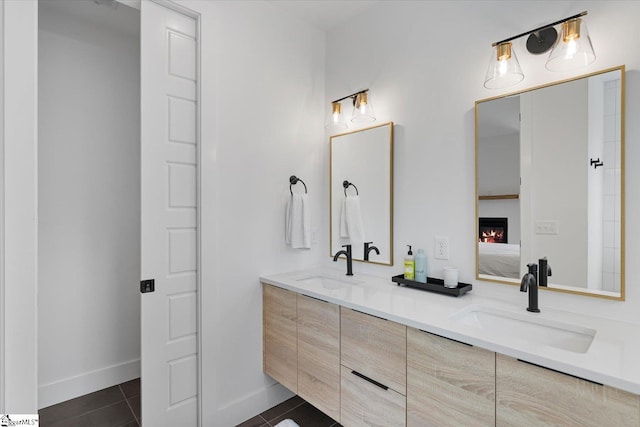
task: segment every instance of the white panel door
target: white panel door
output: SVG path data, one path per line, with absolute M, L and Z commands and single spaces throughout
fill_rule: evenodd
M 151 1 L 142 1 L 141 8 L 141 171 L 142 176 L 141 237 L 141 275 L 143 280 L 154 279 L 155 291 L 141 294 L 141 417 L 144 426 L 196 426 L 198 422 L 197 287 L 198 273 L 197 182 L 197 24 L 194 19 Z

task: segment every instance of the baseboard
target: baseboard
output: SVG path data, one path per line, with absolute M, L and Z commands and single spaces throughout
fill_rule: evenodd
M 119 364 L 110 366 L 65 379 L 48 384 L 40 385 L 38 389 L 38 407 L 43 408 L 71 399 L 125 382 L 140 377 L 140 359 L 136 359 Z
M 235 426 L 260 413 L 294 396 L 293 393 L 278 383 L 274 383 L 232 402 L 218 408 L 218 410 L 213 420 L 211 420 L 212 424 L 207 424 L 205 419 L 202 425 Z

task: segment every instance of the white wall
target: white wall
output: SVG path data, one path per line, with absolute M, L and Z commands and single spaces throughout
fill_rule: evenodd
M 324 103 L 324 33 L 290 16 L 272 4 L 262 1 L 227 1 L 205 2 L 194 0 L 180 3 L 201 13 L 202 89 L 202 199 L 201 204 L 202 226 L 202 352 L 202 425 L 234 426 L 291 395 L 262 372 L 262 294 L 258 276 L 302 268 L 318 264 L 328 255 L 328 141 L 323 138 L 324 110 L 330 106 Z M 284 242 L 284 209 L 289 193 L 289 177 L 292 173 L 305 180 L 313 208 L 312 217 L 317 241 L 310 250 L 289 249 Z
M 116 10 L 87 1 L 39 2 L 39 63 L 38 214 L 39 260 L 38 299 L 39 407 L 43 407 L 116 384 L 139 376 L 140 340 L 140 229 L 139 56 L 138 11 L 121 5 Z M 113 26 L 115 20 L 134 22 L 128 33 Z
M 541 221 L 554 221 L 557 225 L 557 234 L 525 233 L 521 244 L 531 250 L 531 258 L 536 260 L 546 256 L 553 267 L 553 275 L 548 282 L 568 286 L 587 288 L 588 190 L 587 176 L 588 172 L 588 130 L 586 125 L 588 114 L 588 82 L 584 79 L 521 94 L 522 134 L 522 156 L 531 158 L 531 171 L 522 173 L 523 199 L 531 202 L 531 225 Z
M 640 57 L 637 52 L 636 40 L 640 39 L 640 29 L 633 22 L 640 12 L 640 2 L 610 1 L 557 1 L 551 2 L 523 1 L 506 8 L 503 1 L 415 2 L 382 2 L 364 16 L 330 31 L 327 38 L 327 84 L 325 102 L 364 87 L 370 88 L 380 122 L 392 120 L 396 123 L 394 179 L 394 226 L 395 266 L 391 268 L 358 263 L 354 266 L 355 274 L 366 272 L 388 277 L 400 273 L 405 244 L 427 247 L 427 255 L 433 258 L 434 236 L 449 236 L 451 256 L 447 262 L 430 259 L 431 273 L 437 276 L 445 264 L 458 265 L 461 281 L 475 283 L 473 292 L 510 300 L 525 307 L 527 296 L 514 287 L 475 281 L 474 162 L 474 101 L 622 64 L 627 66 L 626 118 L 637 117 L 640 112 Z M 548 22 L 583 11 L 588 10 L 587 20 L 597 59 L 591 66 L 575 72 L 551 73 L 544 68 L 545 57 L 524 54 L 524 38 L 513 43 L 526 78 L 518 86 L 500 91 L 490 91 L 483 87 L 491 43 Z M 540 296 L 540 307 L 553 307 L 610 318 L 639 322 L 637 314 L 640 309 L 640 281 L 632 274 L 626 274 L 626 302 L 621 302 L 543 291 Z M 628 119 L 626 123 L 626 260 L 640 259 L 640 241 L 630 237 L 640 235 L 640 222 L 635 220 L 640 212 L 640 170 L 632 166 L 640 159 L 640 146 L 634 143 L 640 136 L 640 122 Z M 418 189 L 423 197 L 417 199 L 412 196 Z
M 31 414 L 37 411 L 37 328 L 37 237 L 36 233 L 37 203 L 37 173 L 35 159 L 37 148 L 37 92 L 35 83 L 37 62 L 37 10 L 35 2 L 13 1 L 3 1 L 4 86 L 4 155 L 2 168 L 4 184 L 4 213 L 2 258 L 4 270 L 2 279 L 5 287 L 0 315 L 4 317 L 4 347 L 0 362 L 4 367 L 4 401 L 0 403 L 0 412 Z

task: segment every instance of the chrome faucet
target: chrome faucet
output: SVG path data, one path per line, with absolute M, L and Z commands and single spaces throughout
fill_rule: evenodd
M 539 259 L 539 265 L 535 264 L 528 264 L 528 273 L 523 276 L 520 289 L 521 292 L 528 292 L 528 304 L 527 311 L 539 313 L 540 311 L 538 304 L 538 287 L 540 286 L 547 287 L 547 277 L 552 275 L 550 266 L 548 264 L 546 257 Z
M 375 246 L 372 245 L 373 242 L 365 242 L 364 245 L 364 261 L 369 261 L 369 254 L 371 251 L 375 251 L 378 256 L 380 253 L 379 249 Z
M 350 244 L 349 245 L 345 245 L 341 246 L 347 250 L 342 250 L 338 252 L 334 255 L 333 261 L 336 263 L 341 254 L 346 256 L 347 266 L 347 271 L 346 275 L 349 276 L 353 276 L 352 267 L 352 249 Z

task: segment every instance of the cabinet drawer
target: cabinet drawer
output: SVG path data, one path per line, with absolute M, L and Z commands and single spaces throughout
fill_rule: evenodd
M 341 400 L 340 423 L 345 427 L 402 427 L 406 425 L 406 397 L 391 389 L 385 389 L 353 373 L 352 369 L 341 366 Z
M 407 426 L 412 427 L 437 426 L 495 426 L 495 353 L 444 338 L 412 328 L 407 328 Z
M 335 420 L 339 420 L 340 414 L 340 313 L 337 305 L 307 297 L 302 295 L 298 295 L 298 395 Z
M 406 326 L 393 322 L 341 307 L 341 364 L 363 374 L 372 379 L 404 395 L 406 394 Z
M 297 394 L 297 300 L 296 293 L 269 285 L 263 284 L 263 371 L 293 392 Z
M 636 427 L 640 425 L 640 397 L 633 394 L 523 362 L 510 357 L 498 354 L 496 358 L 496 426 L 522 426 L 535 425 L 595 427 L 606 426 L 632 426 Z

